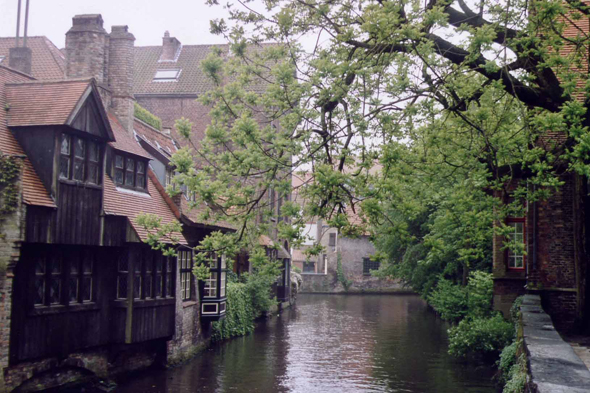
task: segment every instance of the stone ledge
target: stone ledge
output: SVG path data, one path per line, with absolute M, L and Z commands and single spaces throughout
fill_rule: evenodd
M 532 391 L 540 393 L 553 393 L 570 392 L 574 393 L 590 391 L 590 372 L 583 362 L 575 353 L 571 346 L 562 339 L 555 329 L 550 317 L 542 310 L 540 295 L 525 295 L 521 308 L 524 345 L 527 354 Z

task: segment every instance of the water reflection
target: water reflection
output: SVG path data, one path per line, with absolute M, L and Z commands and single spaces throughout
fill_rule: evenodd
M 492 370 L 456 363 L 446 353 L 446 330 L 448 326 L 435 317 L 426 307 L 422 300 L 414 296 L 372 296 L 300 295 L 296 308 L 286 311 L 279 317 L 273 318 L 258 328 L 254 334 L 217 346 L 184 366 L 170 370 L 146 373 L 121 385 L 117 392 L 123 393 L 150 392 L 170 393 L 183 392 L 429 392 L 452 392 L 485 393 L 495 391 L 491 382 Z

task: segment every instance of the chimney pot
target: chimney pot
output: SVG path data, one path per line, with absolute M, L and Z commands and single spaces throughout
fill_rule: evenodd
M 170 35 L 169 31 L 165 31 L 164 36 L 166 38 L 170 37 Z

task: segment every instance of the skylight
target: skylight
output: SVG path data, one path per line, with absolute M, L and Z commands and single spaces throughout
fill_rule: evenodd
M 0 56 L 0 63 L 2 63 L 3 59 L 4 61 L 5 56 Z
M 180 69 L 174 69 L 170 70 L 157 70 L 153 80 L 155 82 L 170 82 L 177 81 L 181 71 Z

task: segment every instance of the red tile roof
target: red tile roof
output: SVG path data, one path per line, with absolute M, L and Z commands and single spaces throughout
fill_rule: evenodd
M 129 134 L 124 128 L 116 116 L 112 112 L 108 112 L 108 117 L 115 137 L 115 141 L 109 142 L 110 146 L 116 149 L 142 157 L 151 159 L 152 158 L 139 144 L 134 137 Z
M 0 139 L 0 152 L 3 154 L 25 156 L 24 151 L 7 127 L 6 111 L 4 110 L 6 102 L 5 82 L 20 82 L 30 80 L 30 78 L 22 74 L 13 71 L 7 68 L 0 66 L 0 109 Z M 52 207 L 56 206 L 35 171 L 30 161 L 25 158 L 24 163 L 22 182 L 23 184 L 23 200 L 26 204 Z
M 40 125 L 55 125 L 66 124 L 70 116 L 83 95 L 91 86 L 91 80 L 87 80 L 37 81 L 7 84 L 6 88 L 7 102 L 10 108 L 8 114 L 8 127 Z
M 134 129 L 135 133 L 145 141 L 151 145 L 154 149 L 158 150 L 164 154 L 164 155 L 169 157 L 177 151 L 176 145 L 171 136 L 164 133 L 156 129 L 137 119 L 135 119 L 134 124 Z
M 44 80 L 48 80 L 63 79 L 65 74 L 65 57 L 61 51 L 49 40 L 43 36 L 27 37 L 27 46 L 32 50 L 32 76 L 37 79 Z M 15 46 L 15 37 L 0 37 L 0 57 L 5 56 L 0 64 L 8 67 L 9 61 L 9 49 Z M 22 46 L 22 37 L 20 43 Z
M 139 215 L 143 213 L 147 213 L 157 215 L 162 219 L 162 223 L 169 223 L 177 220 L 177 219 L 162 196 L 157 190 L 152 178 L 154 175 L 152 171 L 148 169 L 148 193 L 143 193 L 125 190 L 127 189 L 117 188 L 111 178 L 105 174 L 104 179 L 104 209 L 106 214 L 127 217 L 141 240 L 145 241 L 148 236 L 148 232 L 135 221 Z M 183 235 L 179 233 L 174 234 L 180 244 L 188 244 Z

